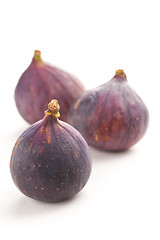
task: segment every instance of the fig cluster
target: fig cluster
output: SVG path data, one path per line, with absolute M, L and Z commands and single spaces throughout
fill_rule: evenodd
M 147 129 L 149 120 L 149 113 L 147 108 L 143 101 L 131 87 L 128 83 L 126 75 L 123 70 L 117 70 L 115 76 L 108 82 L 94 89 L 86 91 L 82 83 L 74 76 L 56 67 L 45 63 L 41 58 L 41 52 L 36 50 L 34 56 L 30 65 L 22 75 L 15 90 L 15 99 L 17 107 L 20 113 L 25 120 L 32 125 L 25 131 L 21 135 L 16 142 L 12 152 L 10 163 L 10 169 L 13 180 L 15 184 L 22 193 L 31 198 L 43 201 L 55 202 L 64 200 L 71 197 L 82 190 L 90 177 L 92 165 L 88 144 L 93 147 L 107 151 L 120 151 L 125 150 L 136 144 L 144 135 Z M 61 117 L 59 110 L 61 105 Z

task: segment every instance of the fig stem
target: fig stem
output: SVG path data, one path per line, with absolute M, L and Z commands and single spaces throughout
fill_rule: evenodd
M 34 53 L 34 59 L 38 62 L 42 62 L 41 53 L 41 51 L 37 50 L 35 50 Z
M 59 111 L 60 107 L 57 100 L 55 99 L 54 99 L 48 104 L 48 108 L 45 112 L 45 115 L 48 116 L 52 115 L 53 116 L 56 118 L 60 117 L 60 115 Z
M 116 71 L 115 76 L 122 77 L 126 77 L 126 75 L 123 69 L 119 69 L 117 70 Z

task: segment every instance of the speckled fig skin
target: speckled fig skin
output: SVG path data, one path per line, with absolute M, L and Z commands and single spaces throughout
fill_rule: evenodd
M 70 107 L 73 102 L 85 89 L 82 83 L 74 76 L 54 66 L 49 65 L 49 64 L 44 62 L 41 58 L 41 52 L 36 49 L 34 56 L 30 65 L 20 78 L 15 90 L 15 100 L 17 108 L 22 117 L 29 123 L 31 124 L 43 118 L 44 112 L 47 108 L 48 102 L 54 98 L 58 100 L 62 110 L 60 119 L 67 122 L 67 115 Z
M 149 115 L 147 108 L 141 99 L 136 93 L 129 85 L 125 74 L 123 70 L 117 70 L 115 76 L 108 82 L 92 90 L 87 91 L 82 94 L 72 105 L 69 114 L 69 123 L 79 131 L 85 138 L 89 145 L 103 150 L 118 151 L 125 150 L 137 143 L 144 135 L 146 131 L 148 125 Z
M 33 124 L 19 137 L 14 147 L 11 158 L 10 167 L 12 177 L 14 182 L 23 194 L 34 199 L 45 201 L 54 202 L 61 201 L 70 198 L 81 190 L 87 182 L 91 172 L 91 160 L 87 143 L 78 131 L 66 123 L 57 119 L 57 117 L 50 115 L 46 115 L 43 119 Z

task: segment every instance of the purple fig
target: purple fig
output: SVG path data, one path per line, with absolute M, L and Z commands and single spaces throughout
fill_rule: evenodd
M 15 100 L 18 110 L 21 115 L 27 122 L 31 124 L 43 118 L 43 115 L 48 103 L 54 98 L 58 99 L 62 109 L 61 114 L 61 119 L 66 122 L 67 116 L 70 106 L 77 97 L 84 91 L 84 87 L 78 79 L 72 75 L 54 66 L 52 66 L 44 62 L 41 58 L 41 51 L 35 50 L 34 56 L 30 65 L 20 78 L 15 90 Z
M 87 143 L 78 131 L 68 124 L 62 121 L 58 120 L 59 115 L 59 106 L 57 100 L 52 100 L 48 106 L 48 109 L 45 113 L 45 117 L 32 125 L 19 137 L 14 147 L 11 158 L 10 167 L 12 177 L 14 182 L 21 192 L 27 196 L 38 200 L 47 201 L 54 201 L 52 202 L 61 201 L 70 198 L 81 190 L 88 180 L 91 172 L 91 160 Z
M 137 143 L 144 135 L 146 131 L 148 125 L 149 115 L 147 108 L 141 99 L 136 93 L 129 85 L 125 74 L 123 70 L 117 70 L 115 76 L 108 82 L 92 90 L 84 92 L 72 105 L 70 110 L 69 117 L 69 123 L 77 129 L 85 138 L 89 145 L 104 150 L 118 151 L 127 149 Z

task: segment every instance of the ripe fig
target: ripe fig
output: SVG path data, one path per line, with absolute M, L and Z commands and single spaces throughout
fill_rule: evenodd
M 137 143 L 144 135 L 146 131 L 148 124 L 149 114 L 147 108 L 141 99 L 136 93 L 129 85 L 125 74 L 123 70 L 117 70 L 115 76 L 108 82 L 94 89 L 85 92 L 72 104 L 69 115 L 69 123 L 77 129 L 85 138 L 89 145 L 104 150 L 118 151 L 127 149 Z
M 50 101 L 54 98 L 58 99 L 62 109 L 61 114 L 61 119 L 66 122 L 67 116 L 70 106 L 77 97 L 84 91 L 84 87 L 82 83 L 78 79 L 72 75 L 54 66 L 49 65 L 49 64 L 44 62 L 41 57 L 41 51 L 35 50 L 34 56 L 30 65 L 20 78 L 15 90 L 15 100 L 18 110 L 21 115 L 27 122 L 31 124 L 43 118 L 44 111 L 46 110 L 49 101 Z
M 59 115 L 59 106 L 57 100 L 52 100 L 49 104 L 44 118 L 30 126 L 18 139 L 14 147 L 11 158 L 10 165 L 11 174 L 14 182 L 21 192 L 27 196 L 37 200 L 57 202 L 67 199 L 71 197 L 82 189 L 88 180 L 91 172 L 91 159 L 88 146 L 86 142 L 80 133 L 70 125 L 62 121 L 58 120 Z

